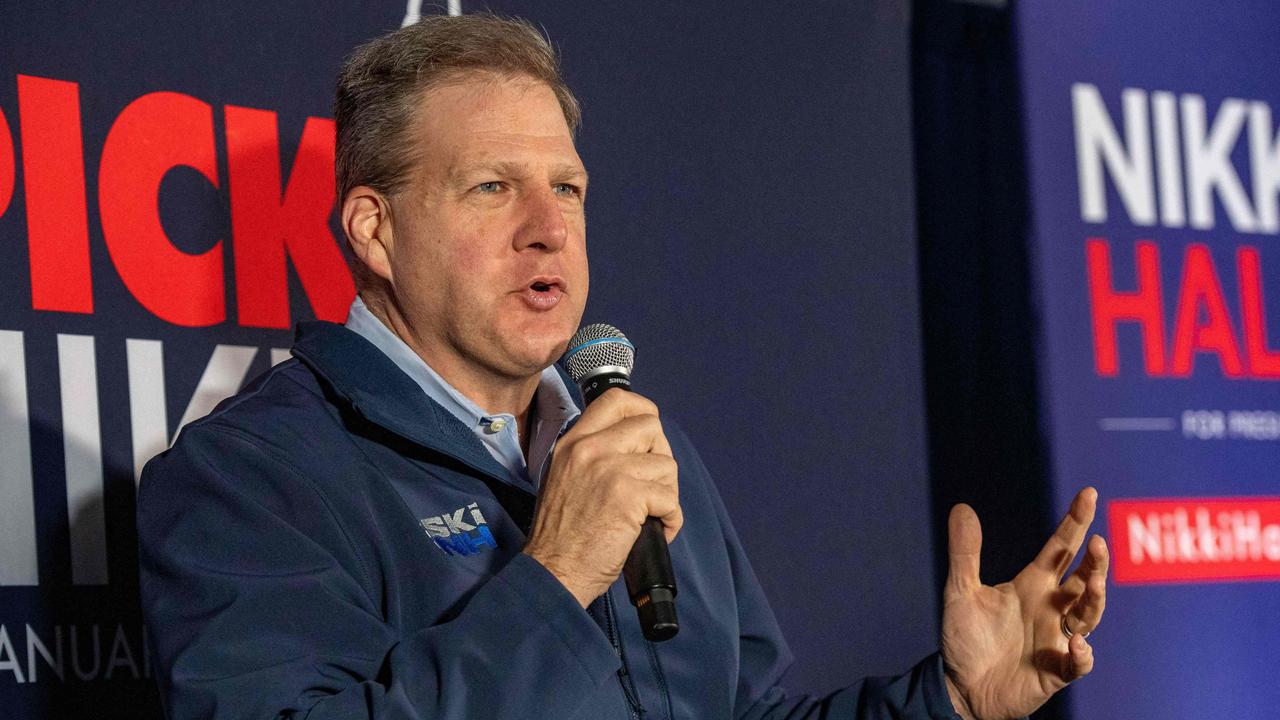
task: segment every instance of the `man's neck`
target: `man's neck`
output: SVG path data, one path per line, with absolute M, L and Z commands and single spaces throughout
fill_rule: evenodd
M 516 418 L 522 449 L 527 457 L 530 433 L 529 420 L 533 399 L 542 376 L 538 374 L 525 378 L 513 378 L 490 372 L 460 357 L 418 340 L 392 301 L 374 294 L 362 297 L 368 310 L 397 336 L 437 374 L 448 384 L 488 414 L 508 414 Z

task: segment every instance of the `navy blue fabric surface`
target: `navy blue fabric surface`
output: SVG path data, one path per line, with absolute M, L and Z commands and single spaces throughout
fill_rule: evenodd
M 147 464 L 139 497 L 143 608 L 156 650 L 155 665 L 166 710 L 171 717 L 450 718 L 952 718 L 937 655 L 898 678 L 865 680 L 825 698 L 786 695 L 779 684 L 792 658 L 707 472 L 683 432 L 666 428 L 680 467 L 680 493 L 687 524 L 670 547 L 680 587 L 681 634 L 659 646 L 644 641 L 620 581 L 585 611 L 543 566 L 523 554 L 522 510 L 491 492 L 507 475 L 467 428 L 432 403 L 390 360 L 357 334 L 331 323 L 305 325 L 293 350 L 297 360 L 283 363 L 184 431 L 174 447 Z M 475 545 L 475 552 L 452 552 L 434 542 L 392 486 L 396 482 L 429 485 L 443 514 L 476 504 L 497 543 Z

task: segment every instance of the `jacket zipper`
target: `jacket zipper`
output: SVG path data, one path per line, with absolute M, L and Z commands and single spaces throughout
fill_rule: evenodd
M 606 634 L 620 660 L 620 665 L 617 675 L 619 684 L 630 711 L 631 720 L 639 720 L 646 714 L 646 710 L 640 702 L 639 695 L 629 670 L 621 635 L 617 628 L 612 603 L 611 592 L 607 591 L 602 597 L 602 606 L 605 616 Z
M 665 701 L 666 713 L 666 720 L 673 720 L 673 714 L 670 693 L 660 659 L 657 653 L 656 648 L 653 642 L 646 640 L 646 644 L 651 667 L 654 673 L 657 683 Z

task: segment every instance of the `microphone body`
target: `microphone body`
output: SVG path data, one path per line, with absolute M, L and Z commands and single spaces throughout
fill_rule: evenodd
M 650 515 L 645 521 L 624 565 L 623 574 L 631 602 L 635 606 L 645 638 L 653 642 L 661 642 L 675 636 L 679 629 L 675 603 L 677 589 L 662 521 Z M 569 348 L 561 362 L 582 391 L 585 402 L 589 404 L 605 391 L 615 387 L 631 391 L 630 373 L 634 362 L 634 346 L 615 328 L 601 323 L 582 327 L 570 341 Z

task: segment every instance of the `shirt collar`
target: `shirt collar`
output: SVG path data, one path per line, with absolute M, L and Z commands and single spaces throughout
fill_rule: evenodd
M 345 326 L 363 337 L 380 350 L 417 384 L 425 394 L 470 429 L 476 430 L 487 424 L 494 415 L 489 414 L 455 388 L 434 370 L 398 336 L 371 312 L 357 294 L 351 305 Z M 564 423 L 580 413 L 565 382 L 553 365 L 542 371 L 535 396 L 532 417 Z

